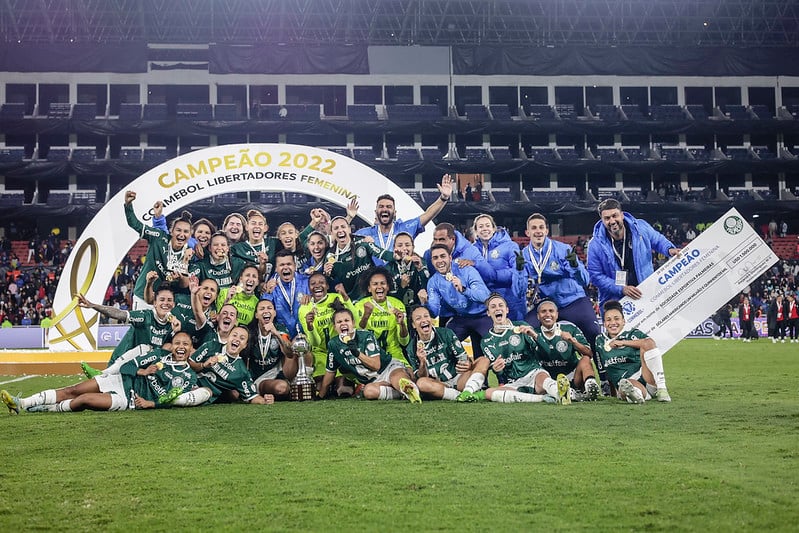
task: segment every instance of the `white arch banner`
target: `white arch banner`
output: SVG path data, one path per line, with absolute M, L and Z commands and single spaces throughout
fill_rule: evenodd
M 423 210 L 412 198 L 394 183 L 373 169 L 348 157 L 325 150 L 306 146 L 286 144 L 236 144 L 213 147 L 189 153 L 166 162 L 144 173 L 125 188 L 137 192 L 134 209 L 139 219 L 146 225 L 151 225 L 151 210 L 157 199 L 164 202 L 164 216 L 178 211 L 197 201 L 225 193 L 248 191 L 291 191 L 325 199 L 337 205 L 346 206 L 354 196 L 358 198 L 360 217 L 372 224 L 377 197 L 384 193 L 395 197 L 397 213 L 405 220 L 421 215 Z M 92 302 L 103 301 L 108 284 L 116 268 L 140 236 L 125 223 L 123 190 L 110 199 L 92 220 L 75 244 L 74 250 L 67 261 L 56 291 L 54 308 L 57 312 L 50 341 L 51 351 L 97 350 L 98 313 L 78 307 L 75 294 L 81 292 Z M 430 245 L 434 225 L 431 221 L 416 243 L 425 250 Z M 279 222 L 273 220 L 271 226 L 276 227 Z

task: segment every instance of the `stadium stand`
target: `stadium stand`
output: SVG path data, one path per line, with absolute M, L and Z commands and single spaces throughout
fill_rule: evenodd
M 504 104 L 490 104 L 489 109 L 491 116 L 494 120 L 505 121 L 509 121 L 513 119 L 513 117 L 508 106 Z
M 214 120 L 221 121 L 232 121 L 243 120 L 239 113 L 238 107 L 234 104 L 217 104 L 213 106 Z
M 378 116 L 377 111 L 374 105 L 347 105 L 347 119 L 354 121 L 378 121 Z

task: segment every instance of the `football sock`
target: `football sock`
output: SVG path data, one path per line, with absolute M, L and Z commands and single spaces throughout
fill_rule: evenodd
M 485 376 L 480 373 L 473 373 L 470 377 L 464 387 L 464 391 L 468 391 L 473 393 L 481 389 L 485 381 Z
M 557 381 L 551 378 L 552 377 L 548 377 L 543 380 L 542 387 L 547 394 L 555 398 L 559 397 L 558 390 Z
M 209 400 L 212 395 L 210 390 L 205 387 L 186 392 L 177 397 L 173 403 L 176 406 L 189 407 L 201 405 Z
M 453 388 L 447 387 L 445 387 L 443 395 L 443 399 L 452 401 L 456 400 L 459 395 L 460 394 L 458 390 Z
M 513 390 L 501 389 L 493 391 L 491 399 L 492 402 L 505 403 L 527 402 L 532 403 L 543 402 L 543 395 L 523 393 Z
M 59 403 L 55 406 L 55 411 L 60 412 L 71 412 L 71 404 L 72 400 L 70 398 Z
M 378 400 L 396 400 L 404 398 L 403 394 L 392 387 L 388 386 L 380 386 L 379 391 Z
M 41 405 L 49 405 L 56 404 L 56 391 L 53 389 L 48 389 L 33 395 L 26 398 L 21 398 L 19 402 L 20 407 L 27 410 L 28 408 Z
M 647 366 L 653 375 L 657 388 L 666 388 L 666 381 L 664 372 L 661 351 L 656 347 L 644 353 L 644 360 Z

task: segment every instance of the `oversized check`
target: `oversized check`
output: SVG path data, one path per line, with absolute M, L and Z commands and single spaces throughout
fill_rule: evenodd
M 732 298 L 779 260 L 771 249 L 744 219 L 734 207 L 682 249 L 680 254 L 671 258 L 638 286 L 643 296 L 638 301 L 625 296 L 621 301 L 628 328 L 637 328 L 650 336 L 664 353 L 682 339 L 704 320 Z

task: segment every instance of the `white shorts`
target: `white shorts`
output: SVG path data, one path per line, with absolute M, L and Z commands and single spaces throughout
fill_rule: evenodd
M 446 381 L 442 381 L 442 382 L 446 387 L 453 388 L 457 388 L 457 385 L 460 378 L 462 374 L 458 373 L 456 376 Z
M 523 387 L 535 388 L 536 376 L 542 373 L 548 377 L 549 377 L 549 372 L 541 368 L 533 370 L 516 380 L 502 385 L 503 388 L 517 389 Z
M 392 358 L 392 359 L 385 369 L 375 378 L 374 382 L 390 382 L 389 376 L 394 370 L 398 369 L 406 369 L 405 365 L 401 361 Z
M 254 384 L 258 390 L 258 388 L 263 381 L 277 379 L 278 374 L 282 371 L 281 365 L 277 365 L 254 380 Z
M 127 410 L 129 402 L 121 375 L 117 373 L 103 373 L 94 378 L 98 385 L 100 392 L 109 394 L 112 399 L 112 405 L 109 411 L 118 411 Z

